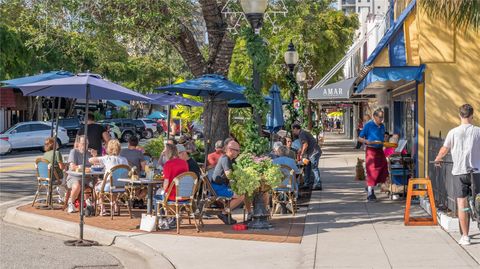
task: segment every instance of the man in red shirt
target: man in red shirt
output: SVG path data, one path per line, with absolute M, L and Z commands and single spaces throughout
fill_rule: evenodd
M 219 158 L 224 154 L 223 147 L 224 149 L 224 145 L 222 140 L 218 140 L 215 144 L 215 152 L 208 154 L 208 168 L 214 168 L 218 162 Z

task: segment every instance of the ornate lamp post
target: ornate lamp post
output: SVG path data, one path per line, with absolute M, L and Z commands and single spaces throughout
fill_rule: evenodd
M 240 3 L 247 19 L 249 22 L 256 35 L 258 35 L 263 24 L 263 17 L 268 4 L 267 0 L 240 0 Z M 249 228 L 254 229 L 268 229 L 273 227 L 268 221 L 269 214 L 263 199 L 265 193 L 264 190 L 259 190 L 254 196 L 253 200 L 254 206 L 254 210 L 252 220 L 248 225 Z M 253 87 L 257 93 L 261 91 L 261 82 L 259 73 L 256 69 L 254 64 L 253 73 Z M 261 131 L 261 126 L 259 126 L 259 130 Z M 261 118 L 259 121 L 261 122 Z
M 299 58 L 298 52 L 297 52 L 293 43 L 291 39 L 288 48 L 284 55 L 285 62 L 287 67 L 288 67 L 289 72 L 287 76 L 287 81 L 289 82 L 291 89 L 291 97 L 290 95 L 291 103 L 290 114 L 291 122 L 293 125 L 293 123 L 297 117 L 297 113 L 295 109 L 294 109 L 295 93 L 298 86 L 294 73 L 294 71 L 295 67 L 298 62 Z
M 255 34 L 259 34 L 261 27 L 262 29 L 263 23 L 263 19 L 265 11 L 267 7 L 268 1 L 266 0 L 240 0 L 240 3 L 243 10 L 246 16 L 246 17 L 255 33 Z
M 284 55 L 285 62 L 287 66 L 289 69 L 290 73 L 294 74 L 293 73 L 295 66 L 298 62 L 299 58 L 298 52 L 297 52 L 293 43 L 292 40 L 291 40 L 288 46 L 288 48 Z

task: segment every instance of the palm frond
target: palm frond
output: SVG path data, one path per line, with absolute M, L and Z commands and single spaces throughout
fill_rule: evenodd
M 431 18 L 444 20 L 446 23 L 451 24 L 456 28 L 462 29 L 466 29 L 471 27 L 477 31 L 480 27 L 480 0 L 420 0 L 420 5 L 424 8 L 426 12 Z

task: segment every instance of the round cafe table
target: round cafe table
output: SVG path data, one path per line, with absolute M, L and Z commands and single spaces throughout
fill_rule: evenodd
M 163 180 L 156 180 L 144 178 L 133 179 L 129 178 L 121 178 L 117 181 L 133 184 L 147 184 L 147 193 L 148 191 L 147 198 L 147 214 L 148 214 L 152 215 L 153 203 L 153 187 L 154 185 L 163 184 Z

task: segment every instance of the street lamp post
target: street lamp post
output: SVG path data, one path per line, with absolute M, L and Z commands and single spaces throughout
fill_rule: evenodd
M 240 0 L 240 3 L 245 15 L 251 26 L 255 34 L 255 35 L 259 35 L 261 27 L 263 26 L 263 17 L 268 4 L 267 0 Z M 260 75 L 254 63 L 252 76 L 253 82 L 253 88 L 257 93 L 261 93 L 261 80 Z M 262 119 L 260 114 L 256 113 L 254 115 L 258 130 L 260 136 L 262 132 Z
M 302 84 L 305 82 L 306 78 L 306 74 L 302 66 L 299 66 L 298 70 L 296 74 L 296 80 L 298 84 L 301 91 L 301 94 L 299 95 L 303 96 L 303 104 L 301 105 L 304 105 L 303 110 L 303 118 L 300 120 L 305 121 L 305 112 L 308 115 L 309 112 L 304 109 L 308 107 L 307 92 L 307 88 Z
M 294 88 L 291 89 L 291 102 L 293 108 L 293 103 L 295 99 L 295 86 L 298 86 L 294 75 L 294 71 L 295 67 L 298 62 L 299 58 L 298 52 L 297 52 L 293 43 L 291 39 L 288 48 L 284 55 L 284 59 L 289 71 L 287 78 L 290 82 L 294 84 Z M 294 115 L 290 115 L 291 119 L 292 119 L 291 123 L 293 124 L 294 121 L 297 117 L 296 110 L 292 108 L 293 114 Z
M 263 18 L 267 5 L 267 0 L 240 0 L 240 3 L 247 19 L 249 22 L 256 35 L 259 35 L 261 28 L 263 24 Z M 251 229 L 269 229 L 273 227 L 268 221 L 269 214 L 264 201 L 264 192 L 258 191 L 254 196 L 253 202 L 254 206 L 254 210 L 252 220 L 247 226 Z M 253 87 L 256 92 L 259 93 L 261 92 L 261 84 L 260 73 L 256 69 L 254 63 L 253 72 Z M 260 115 L 256 115 L 256 119 L 259 130 L 259 134 L 261 131 L 261 117 L 259 120 Z

